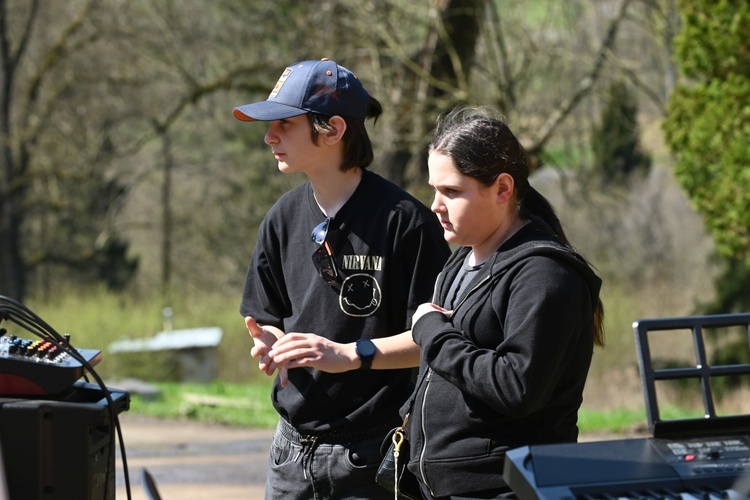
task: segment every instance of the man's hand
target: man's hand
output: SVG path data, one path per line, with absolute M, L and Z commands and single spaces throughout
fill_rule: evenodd
M 344 344 L 337 343 L 313 333 L 288 333 L 274 343 L 269 353 L 270 358 L 278 365 L 289 368 L 310 367 L 329 373 L 340 373 L 358 368 L 360 362 L 355 352 L 354 343 Z
M 285 387 L 288 381 L 288 376 L 287 367 L 280 364 L 273 359 L 269 354 L 275 343 L 279 340 L 279 336 L 283 336 L 283 332 L 274 328 L 259 325 L 254 318 L 249 316 L 245 318 L 245 323 L 249 333 L 255 343 L 251 350 L 251 356 L 255 358 L 260 358 L 259 365 L 259 369 L 271 377 L 278 367 L 281 386 Z

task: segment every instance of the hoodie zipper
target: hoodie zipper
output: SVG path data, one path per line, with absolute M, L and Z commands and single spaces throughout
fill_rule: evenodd
M 424 458 L 426 450 L 427 436 L 424 425 L 425 421 L 425 408 L 426 396 L 429 389 L 429 381 L 432 373 L 432 369 L 428 367 L 428 371 L 425 375 L 426 378 L 425 383 L 425 389 L 423 393 L 421 409 L 421 430 L 423 438 L 423 445 L 420 453 L 419 466 L 420 474 L 425 485 L 429 489 L 431 496 L 435 496 L 429 483 L 426 478 L 424 467 Z
M 425 485 L 430 491 L 430 495 L 435 496 L 425 474 L 424 461 L 427 445 L 427 435 L 425 427 L 425 413 L 427 393 L 428 393 L 432 370 L 429 366 L 425 377 L 425 388 L 422 395 L 420 412 L 421 414 L 421 431 L 423 440 L 422 447 L 420 452 L 419 465 L 420 474 Z M 467 292 L 458 304 L 453 309 L 454 313 L 473 293 L 487 282 L 493 278 L 493 274 L 489 274 Z

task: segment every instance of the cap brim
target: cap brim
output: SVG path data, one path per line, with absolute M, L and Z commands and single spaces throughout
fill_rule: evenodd
M 245 121 L 271 121 L 289 118 L 308 113 L 305 110 L 290 106 L 271 101 L 263 101 L 233 108 L 233 114 L 238 120 Z

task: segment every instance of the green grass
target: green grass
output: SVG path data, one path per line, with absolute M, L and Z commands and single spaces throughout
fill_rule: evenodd
M 635 431 L 647 432 L 647 418 L 643 409 L 618 409 L 602 411 L 593 411 L 582 408 L 579 412 L 579 428 L 582 433 L 604 433 L 623 434 Z M 673 406 L 666 406 L 659 411 L 659 420 L 663 422 L 675 420 L 698 419 L 704 418 L 702 413 L 690 408 Z
M 644 412 L 640 410 L 631 409 L 599 410 L 593 410 L 581 409 L 579 412 L 579 420 L 578 424 L 581 433 L 623 433 L 631 430 L 637 427 L 645 426 L 646 420 Z
M 147 400 L 137 395 L 131 396 L 130 412 L 161 418 L 184 419 L 235 426 L 257 428 L 273 428 L 278 420 L 278 415 L 272 406 L 270 398 L 270 383 L 242 384 L 235 384 L 216 382 L 210 384 L 157 382 L 152 384 L 160 390 L 160 396 L 153 400 Z
M 161 391 L 161 396 L 151 402 L 138 396 L 132 396 L 130 412 L 162 418 L 183 419 L 245 427 L 262 428 L 271 428 L 276 424 L 278 416 L 270 401 L 271 379 L 267 383 L 235 384 L 216 382 L 209 384 L 175 383 L 158 382 L 152 384 Z M 625 409 L 600 411 L 582 409 L 579 413 L 579 426 L 582 433 L 593 432 L 623 433 L 638 427 L 645 427 L 645 417 L 642 411 Z M 670 409 L 665 414 L 670 418 L 680 418 L 683 414 L 677 409 Z
M 236 384 L 216 382 L 210 384 L 157 382 L 152 384 L 160 390 L 161 394 L 156 400 L 145 400 L 139 396 L 131 396 L 130 412 L 161 418 L 184 419 L 235 426 L 258 428 L 273 428 L 279 417 L 270 402 L 271 378 L 268 383 Z M 636 409 L 592 410 L 583 408 L 579 412 L 579 428 L 582 433 L 625 433 L 638 429 L 643 430 L 647 426 L 644 411 Z M 665 420 L 697 418 L 691 410 L 675 407 L 666 407 L 661 412 L 661 418 Z

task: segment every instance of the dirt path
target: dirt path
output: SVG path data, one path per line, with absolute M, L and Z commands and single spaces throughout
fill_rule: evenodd
M 157 419 L 124 413 L 119 415 L 125 449 L 130 488 L 130 498 L 127 493 L 124 468 L 118 442 L 117 458 L 116 499 L 149 500 L 141 482 L 142 469 L 147 469 L 154 479 L 162 500 L 247 500 L 262 499 L 268 453 L 273 430 L 246 429 L 189 422 Z

